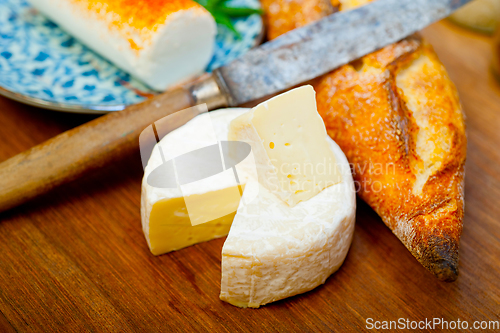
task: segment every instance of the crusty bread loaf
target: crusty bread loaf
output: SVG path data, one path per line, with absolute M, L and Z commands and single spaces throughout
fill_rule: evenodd
M 370 2 L 374 0 L 260 0 L 264 11 L 264 18 L 267 36 L 269 40 L 276 38 L 285 33 L 296 28 L 298 28 L 341 10 L 350 10 Z
M 430 45 L 417 36 L 412 36 L 339 68 L 317 79 L 314 84 L 317 94 L 318 111 L 323 118 L 329 134 L 342 148 L 353 168 L 354 178 L 358 186 L 359 194 L 381 217 L 384 222 L 419 261 L 425 267 L 441 280 L 452 281 L 458 277 L 458 250 L 464 212 L 464 168 L 466 153 L 466 142 L 464 117 L 455 88 Z
M 454 280 L 458 273 L 458 248 L 462 225 L 464 203 L 463 188 L 466 143 L 464 119 L 456 91 L 445 70 L 430 46 L 418 38 L 412 37 L 373 53 L 352 64 L 344 66 L 326 76 L 320 78 L 316 84 L 318 109 L 324 120 L 329 134 L 341 147 L 354 167 L 354 177 L 359 186 L 359 194 L 382 218 L 385 223 L 423 265 L 442 280 Z
M 268 39 L 273 39 L 289 31 L 302 26 L 338 11 L 339 4 L 337 0 L 260 0 L 264 11 L 264 18 Z

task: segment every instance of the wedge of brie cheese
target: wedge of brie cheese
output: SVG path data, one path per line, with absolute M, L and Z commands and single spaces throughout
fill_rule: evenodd
M 336 169 L 335 157 L 329 146 L 329 140 L 324 123 L 317 111 L 314 89 L 309 85 L 305 85 L 274 97 L 262 103 L 243 115 L 232 121 L 228 139 L 245 141 L 251 143 L 259 171 L 259 180 L 262 185 L 292 207 L 298 203 L 310 199 L 325 188 L 341 181 L 340 173 Z
M 190 0 L 166 0 L 141 2 L 112 0 L 29 0 L 34 7 L 87 46 L 119 67 L 157 90 L 164 90 L 172 85 L 203 72 L 212 56 L 216 31 L 216 25 L 212 16 L 201 6 Z
M 250 177 L 256 178 L 255 163 L 251 154 L 236 166 L 238 182 L 234 174 L 234 170 L 228 169 L 208 177 L 187 184 L 169 188 L 160 188 L 148 183 L 148 179 L 152 172 L 166 161 L 171 161 L 177 157 L 184 156 L 198 149 L 215 145 L 219 142 L 227 140 L 230 121 L 249 110 L 236 108 L 209 112 L 196 117 L 183 126 L 166 135 L 155 147 L 146 167 L 142 185 L 141 202 L 142 227 L 151 252 L 156 255 L 176 250 L 198 243 L 227 235 L 240 201 L 243 189 L 247 189 L 245 185 Z M 205 171 L 208 166 L 202 164 L 193 166 L 201 171 Z M 181 170 L 187 166 L 176 166 Z M 175 169 L 177 173 L 184 171 Z
M 161 254 L 229 234 L 222 250 L 221 299 L 239 307 L 256 307 L 310 290 L 321 284 L 342 265 L 347 253 L 353 236 L 355 217 L 355 191 L 350 168 L 345 156 L 335 142 L 328 137 L 317 112 L 312 88 L 306 86 L 286 92 L 251 110 L 233 109 L 215 111 L 198 116 L 182 127 L 166 135 L 155 147 L 145 170 L 142 188 L 141 212 L 144 233 L 153 254 Z M 190 166 L 180 166 L 177 162 L 182 157 L 228 139 L 237 141 L 246 140 L 251 146 L 251 152 L 236 167 L 201 177 L 207 167 L 201 164 L 197 165 L 200 177 L 182 185 L 181 176 Z M 154 185 L 155 171 L 174 159 L 177 186 L 165 189 Z M 296 193 L 294 188 L 280 182 L 280 177 L 289 183 L 293 181 L 317 184 L 323 182 L 322 186 L 306 187 L 304 191 Z M 282 168 L 287 163 L 298 171 Z M 306 132 L 301 134 L 300 126 Z
M 337 161 L 338 169 L 341 173 L 341 182 L 326 188 L 313 197 L 294 206 L 290 207 L 267 189 L 261 185 L 258 196 L 248 204 L 240 204 L 230 231 L 222 250 L 222 260 L 221 299 L 239 307 L 258 307 L 265 304 L 308 291 L 324 283 L 327 278 L 341 266 L 350 246 L 354 229 L 356 204 L 354 187 L 350 168 L 345 156 L 336 143 L 329 139 L 328 144 Z

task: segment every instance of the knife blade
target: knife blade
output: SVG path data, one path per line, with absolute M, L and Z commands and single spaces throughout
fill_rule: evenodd
M 122 111 L 110 113 L 59 135 L 43 143 L 0 163 L 0 212 L 12 208 L 54 188 L 70 181 L 138 149 L 140 133 L 153 123 L 168 116 L 169 121 L 164 128 L 164 134 L 182 125 L 202 112 L 225 106 L 235 106 L 273 94 L 318 76 L 384 46 L 399 40 L 446 16 L 470 0 L 379 0 L 364 7 L 331 15 L 317 22 L 292 31 L 247 53 L 242 57 L 204 77 L 189 84 L 160 94 L 140 104 L 130 106 Z M 177 112 L 199 104 L 206 104 L 207 108 L 191 108 L 189 112 Z
M 350 11 L 335 13 L 316 22 L 294 30 L 264 44 L 216 71 L 220 75 L 228 90 L 229 105 L 238 105 L 276 93 L 324 74 L 338 67 L 406 37 L 420 30 L 430 24 L 447 16 L 458 8 L 471 0 L 379 0 Z

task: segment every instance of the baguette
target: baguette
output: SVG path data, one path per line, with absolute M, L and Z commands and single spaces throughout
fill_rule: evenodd
M 320 19 L 333 13 L 338 11 L 340 5 L 338 1 L 334 0 L 260 0 L 264 11 L 264 22 L 266 26 L 267 38 L 271 40 L 289 31 Z
M 419 37 L 415 35 L 376 51 L 315 80 L 313 84 L 317 93 L 318 110 L 324 121 L 329 135 L 343 150 L 352 166 L 354 179 L 358 187 L 358 195 L 370 205 L 419 262 L 439 279 L 445 281 L 454 281 L 458 275 L 458 253 L 464 213 L 464 170 L 466 155 L 466 141 L 464 117 L 456 90 L 431 46 Z

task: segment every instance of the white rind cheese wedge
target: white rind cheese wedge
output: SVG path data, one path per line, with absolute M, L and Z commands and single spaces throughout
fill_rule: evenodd
M 200 179 L 184 185 L 179 181 L 175 188 L 161 188 L 150 185 L 150 176 L 167 161 L 174 160 L 220 141 L 231 139 L 231 131 L 242 127 L 233 126 L 235 121 L 244 127 L 243 119 L 256 110 L 229 109 L 202 114 L 164 137 L 155 147 L 146 168 L 142 186 L 141 209 L 143 229 L 151 252 L 157 255 L 229 234 L 222 250 L 222 260 L 221 299 L 239 307 L 256 307 L 310 290 L 325 282 L 327 278 L 341 266 L 348 252 L 354 230 L 356 202 L 354 186 L 350 168 L 345 156 L 336 143 L 323 132 L 304 143 L 294 140 L 297 122 L 287 122 L 285 116 L 272 117 L 276 114 L 272 109 L 268 118 L 268 127 L 253 137 L 266 143 L 273 134 L 273 127 L 286 125 L 281 134 L 284 138 L 281 142 L 290 142 L 292 147 L 299 147 L 295 153 L 286 152 L 273 155 L 271 159 L 279 162 L 294 161 L 301 163 L 316 161 L 319 165 L 317 154 L 330 156 L 327 165 L 334 164 L 333 168 L 335 183 L 320 190 L 314 195 L 291 206 L 278 196 L 284 191 L 272 191 L 261 183 L 270 173 L 258 174 L 259 165 L 254 157 L 271 160 L 262 146 L 254 145 L 248 156 L 237 167 L 239 182 L 244 185 L 242 198 L 238 194 L 239 188 L 230 169 Z M 314 124 L 317 113 L 311 112 L 311 100 L 303 106 L 302 111 L 307 117 L 300 122 L 305 125 L 312 116 L 312 128 L 318 128 Z M 202 224 L 193 223 L 197 210 L 208 219 Z M 289 96 L 303 98 L 302 94 L 286 93 L 284 100 L 293 101 Z M 184 169 L 175 165 L 175 174 L 178 181 Z M 325 141 L 327 150 L 316 149 L 318 141 Z M 290 116 L 298 119 L 302 116 L 291 107 Z M 255 132 L 262 128 L 260 124 L 249 130 Z M 190 202 L 194 202 L 198 207 L 194 209 L 188 208 Z
M 119 67 L 157 90 L 164 90 L 170 86 L 190 78 L 203 72 L 212 56 L 216 31 L 216 25 L 212 16 L 201 6 L 190 0 L 168 0 L 139 2 L 115 0 L 29 0 L 33 6 L 87 46 Z
M 340 174 L 336 169 L 335 157 L 329 146 L 325 125 L 316 108 L 315 92 L 311 85 L 306 85 L 291 90 L 268 100 L 258 105 L 248 112 L 232 121 L 228 139 L 247 142 L 251 144 L 259 170 L 259 180 L 262 185 L 292 207 L 298 203 L 310 199 L 327 187 L 337 183 L 341 180 Z
M 240 307 L 258 307 L 265 304 L 308 291 L 324 283 L 327 278 L 340 267 L 346 256 L 351 243 L 355 221 L 355 191 L 349 165 L 345 156 L 336 143 L 328 139 L 329 148 L 335 156 L 342 178 L 341 182 L 327 188 L 308 200 L 290 207 L 264 187 L 260 188 L 257 198 L 246 204 L 245 197 L 249 192 L 245 192 L 222 251 L 222 274 L 220 299 Z
M 141 209 L 142 225 L 145 236 L 152 253 L 157 255 L 180 249 L 201 242 L 227 235 L 240 201 L 241 195 L 232 170 L 227 170 L 207 178 L 176 188 L 158 188 L 150 185 L 147 180 L 149 175 L 163 163 L 160 151 L 160 147 L 166 162 L 200 148 L 206 147 L 227 140 L 229 125 L 232 120 L 248 110 L 235 108 L 209 112 L 198 116 L 181 127 L 167 134 L 155 147 L 147 164 L 142 184 L 141 201 Z M 246 184 L 250 177 L 257 178 L 253 156 L 250 155 L 237 166 L 240 184 Z M 193 225 L 192 220 L 196 219 L 197 211 L 209 222 Z M 188 212 L 187 205 L 192 204 Z M 200 164 L 199 168 L 205 168 Z

